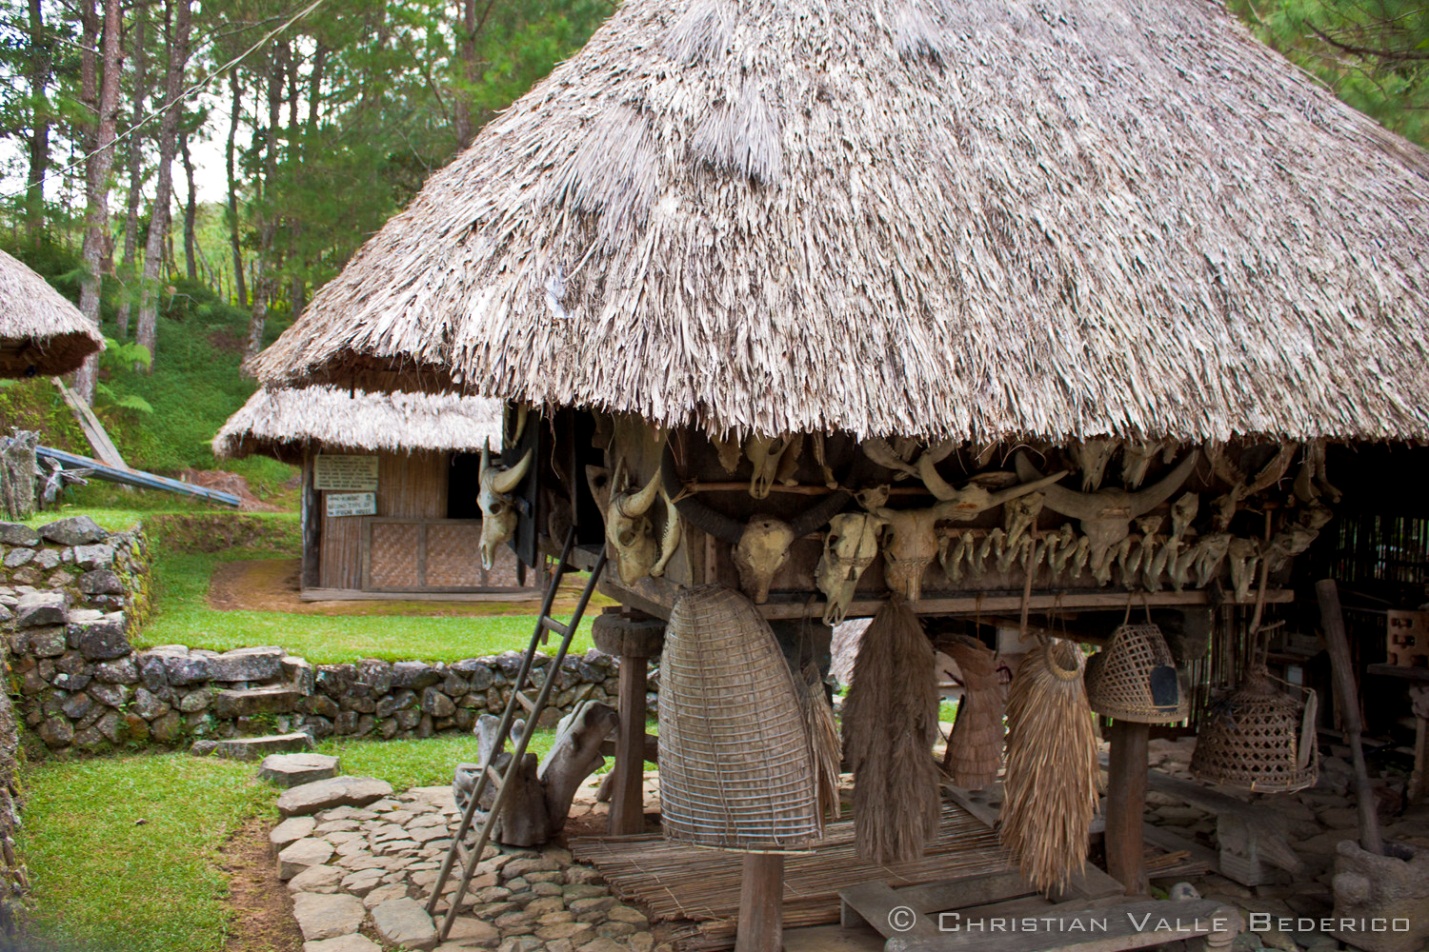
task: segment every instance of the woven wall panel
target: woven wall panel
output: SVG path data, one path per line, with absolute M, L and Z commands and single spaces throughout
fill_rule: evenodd
M 370 577 L 371 587 L 375 589 L 416 588 L 421 585 L 418 562 L 420 525 L 412 524 L 374 523 L 371 527 L 371 572 Z
M 426 543 L 426 586 L 431 587 L 481 587 L 483 583 L 479 546 L 481 523 L 428 524 Z

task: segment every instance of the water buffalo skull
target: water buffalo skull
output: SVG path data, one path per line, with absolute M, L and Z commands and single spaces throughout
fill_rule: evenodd
M 829 521 L 830 527 L 824 541 L 824 551 L 816 569 L 816 584 L 828 599 L 822 620 L 828 625 L 837 625 L 843 621 L 860 577 L 878 554 L 879 533 L 886 523 L 880 517 L 867 513 L 848 513 L 833 516 Z
M 511 494 L 528 473 L 532 464 L 534 450 L 528 450 L 524 457 L 514 466 L 502 470 L 492 463 L 488 439 L 483 448 L 480 462 L 478 503 L 483 515 L 480 539 L 480 554 L 483 567 L 489 571 L 493 567 L 498 547 L 510 540 L 515 534 L 517 514 Z

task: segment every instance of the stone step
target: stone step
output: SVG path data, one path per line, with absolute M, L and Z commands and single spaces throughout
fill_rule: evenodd
M 201 756 L 210 755 L 245 761 L 258 760 L 272 754 L 295 753 L 310 751 L 316 746 L 311 734 L 296 732 L 289 734 L 233 738 L 219 741 L 205 740 L 195 741 L 190 752 Z
M 270 754 L 264 758 L 258 777 L 272 782 L 281 787 L 288 788 L 337 776 L 340 760 L 334 756 L 310 753 Z
M 295 712 L 302 697 L 301 693 L 288 685 L 274 685 L 254 688 L 219 690 L 214 699 L 214 709 L 217 716 L 223 718 L 269 714 L 285 714 Z

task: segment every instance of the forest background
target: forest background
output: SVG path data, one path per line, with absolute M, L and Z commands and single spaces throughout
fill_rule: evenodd
M 426 178 L 470 142 L 482 125 L 578 48 L 618 5 L 618 0 L 80 0 L 0 0 L 0 245 L 42 273 L 101 325 L 111 344 L 105 356 L 78 374 L 73 385 L 101 414 L 131 464 L 163 471 L 214 465 L 206 442 L 256 385 L 241 375 L 241 361 L 272 340 L 383 222 L 412 198 Z M 1228 0 L 1250 29 L 1357 108 L 1420 145 L 1429 144 L 1429 0 Z M 63 445 L 72 426 L 48 381 L 31 381 L 0 388 L 0 421 L 45 429 L 48 441 Z

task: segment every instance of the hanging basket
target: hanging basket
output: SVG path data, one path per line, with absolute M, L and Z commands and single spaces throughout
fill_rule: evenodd
M 1192 774 L 1200 780 L 1238 787 L 1260 793 L 1290 793 L 1315 785 L 1318 775 L 1318 753 L 1315 743 L 1317 700 L 1314 690 L 1304 689 L 1304 702 L 1276 688 L 1264 666 L 1253 669 L 1242 687 L 1209 707 L 1190 765 Z
M 659 752 L 663 830 L 669 840 L 734 851 L 773 852 L 805 849 L 822 837 L 816 772 L 802 709 L 789 668 L 769 625 L 745 596 L 728 589 L 712 586 L 686 592 L 673 607 L 662 654 L 659 715 Z
M 1003 762 L 1006 691 L 999 676 L 996 654 L 979 640 L 965 636 L 958 636 L 941 646 L 958 665 L 962 678 L 964 694 L 946 749 L 944 766 L 957 786 L 973 790 L 989 786 L 995 782 Z
M 1189 714 L 1189 700 L 1178 675 L 1174 659 L 1159 627 L 1153 623 L 1141 624 L 1124 624 L 1116 630 L 1107 648 L 1091 657 L 1086 666 L 1086 690 L 1092 709 L 1100 715 L 1118 720 L 1149 724 L 1167 724 L 1185 720 Z

